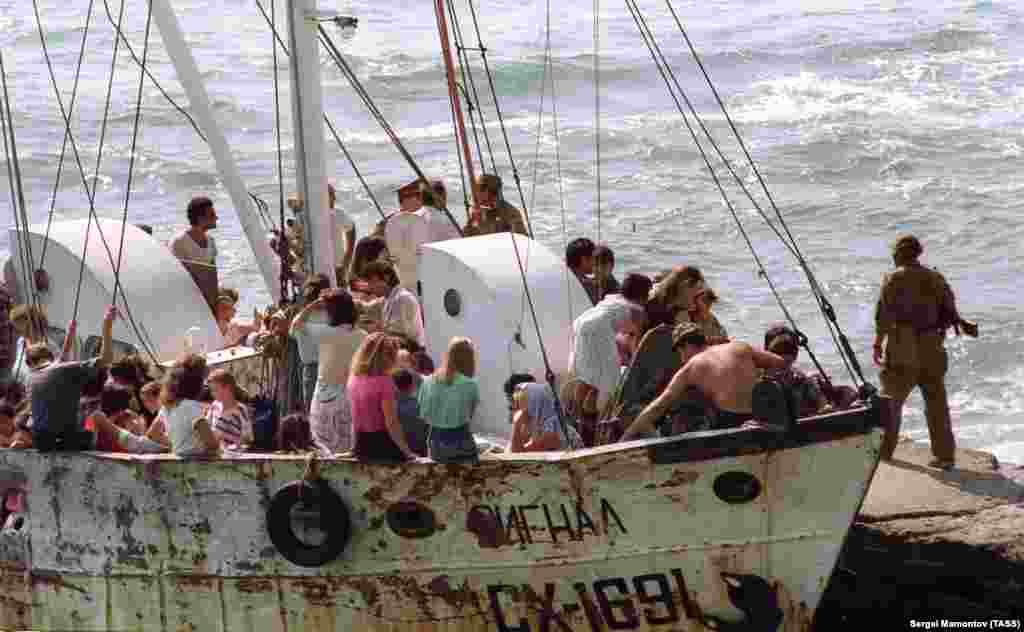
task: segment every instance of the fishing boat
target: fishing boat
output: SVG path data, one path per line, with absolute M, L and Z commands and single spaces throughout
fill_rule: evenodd
M 884 405 L 864 387 L 859 402 L 844 411 L 797 420 L 787 429 L 746 427 L 619 443 L 574 451 L 483 455 L 479 465 L 369 464 L 341 456 L 322 458 L 248 452 L 207 460 L 161 455 L 0 451 L 0 627 L 45 630 L 354 630 L 438 632 L 481 630 L 508 632 L 635 630 L 807 630 L 877 465 Z M 574 318 L 590 303 L 582 287 L 550 249 L 529 237 L 500 234 L 426 244 L 418 258 L 428 344 L 436 353 L 452 335 L 468 335 L 478 342 L 482 404 L 474 424 L 486 432 L 508 435 L 508 417 L 501 384 L 510 373 L 559 374 L 566 372 Z M 35 293 L 56 324 L 77 315 L 83 339 L 98 333 L 100 323 L 87 320 L 114 297 L 135 311 L 114 330 L 122 349 L 146 349 L 163 362 L 187 347 L 194 350 L 219 348 L 219 334 L 195 275 L 146 232 L 122 222 L 94 218 L 92 230 L 123 246 L 112 254 L 88 234 L 89 220 L 16 228 L 9 274 L 23 299 Z M 308 204 L 311 269 L 333 270 L 333 228 L 327 211 L 315 0 L 293 0 L 288 7 L 299 175 L 298 189 Z M 269 289 L 280 275 L 259 225 L 246 213 L 251 204 L 212 111 L 169 0 L 151 0 L 149 6 L 249 235 Z M 264 360 L 254 350 L 236 349 L 208 353 L 210 364 L 250 373 Z M 50 290 L 34 292 L 32 256 L 48 242 Z

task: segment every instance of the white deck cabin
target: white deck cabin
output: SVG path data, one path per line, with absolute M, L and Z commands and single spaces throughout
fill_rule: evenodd
M 165 244 L 139 228 L 129 224 L 126 228 L 120 272 L 121 286 L 139 330 L 137 334 L 126 317 L 115 321 L 113 335 L 115 341 L 131 344 L 140 351 L 146 348 L 141 338 L 146 339 L 159 360 L 169 360 L 183 351 L 186 333 L 192 326 L 199 329 L 191 338 L 196 349 L 217 350 L 223 345 L 222 337 L 206 301 L 190 275 Z M 54 221 L 51 228 L 44 267 L 50 278 L 50 291 L 39 295 L 52 328 L 64 329 L 73 316 L 75 297 L 85 243 L 87 220 Z M 99 218 L 98 223 L 110 249 L 108 254 L 95 223 L 91 228 L 85 263 L 77 321 L 79 342 L 84 343 L 91 337 L 100 335 L 103 315 L 112 298 L 115 284 L 114 269 L 118 254 L 122 222 Z M 16 290 L 17 301 L 24 302 L 27 296 L 21 262 L 20 242 L 13 227 L 10 231 L 11 257 L 4 267 L 5 276 Z M 29 227 L 29 236 L 37 267 L 46 232 L 45 223 Z M 119 296 L 118 307 L 125 317 L 124 299 Z
M 436 363 L 440 363 L 449 341 L 453 336 L 465 336 L 473 341 L 477 351 L 477 376 L 482 402 L 473 421 L 473 431 L 505 438 L 510 432 L 507 405 L 502 386 L 511 373 L 531 373 L 540 381 L 544 381 L 545 369 L 537 334 L 525 295 L 510 232 L 492 235 L 429 243 L 421 247 L 419 259 L 419 275 L 422 288 L 422 304 L 429 350 Z M 540 243 L 522 235 L 514 235 L 526 275 L 551 367 L 557 376 L 564 377 L 572 344 L 572 324 L 574 319 L 591 306 L 590 299 L 577 279 L 554 252 Z

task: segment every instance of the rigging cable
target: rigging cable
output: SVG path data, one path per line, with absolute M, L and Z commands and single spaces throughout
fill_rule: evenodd
M 152 3 L 147 1 L 147 14 L 145 26 L 142 59 L 136 98 L 136 107 L 132 135 L 124 205 L 123 210 L 117 261 L 114 271 L 115 284 L 110 303 L 116 305 L 118 292 L 121 287 L 121 280 L 120 276 L 126 232 L 129 205 L 132 189 L 138 137 L 142 115 L 142 107 L 143 91 L 146 78 L 145 74 L 148 58 L 152 18 Z
M 665 1 L 696 63 L 701 71 L 753 172 L 765 194 L 766 198 L 776 215 L 792 246 L 793 253 L 807 278 L 820 309 L 829 324 L 830 330 L 833 326 L 838 334 L 841 354 L 848 355 L 848 361 L 859 377 L 862 384 L 867 384 L 859 363 L 848 339 L 839 324 L 833 307 L 829 301 L 807 262 L 773 198 L 764 178 L 752 157 L 747 146 L 712 81 L 701 58 L 689 37 L 670 0 Z
M 115 36 L 110 67 L 105 101 L 93 177 L 93 189 L 94 195 L 98 184 L 109 119 L 116 66 L 121 39 Z M 72 319 L 77 320 L 78 312 L 86 265 L 86 259 L 89 244 L 94 213 L 94 208 L 92 208 L 89 215 L 80 261 L 78 281 L 76 287 Z M 120 10 L 118 18 L 118 28 L 122 26 L 125 9 L 125 0 L 121 0 Z M 116 294 L 113 302 L 116 306 Z M 115 288 L 117 283 L 115 278 Z M 98 216 L 96 220 L 98 225 Z
M 480 137 L 473 114 L 475 110 L 480 120 L 480 124 L 492 165 L 492 169 L 496 174 L 497 170 L 494 153 L 483 112 L 482 105 L 476 85 L 467 53 L 469 49 L 465 46 L 460 24 L 453 0 L 446 0 L 454 41 L 460 64 L 460 70 L 463 80 L 462 90 L 466 101 L 472 132 L 482 170 L 485 165 L 483 150 L 480 141 Z M 473 93 L 473 99 L 470 98 L 464 85 L 469 85 Z
M 470 166 L 465 163 L 471 157 L 464 157 L 458 125 L 458 112 L 453 98 L 458 98 L 449 91 L 449 106 L 453 127 L 453 140 L 458 164 L 464 204 L 467 217 L 472 217 L 472 207 L 470 199 L 471 192 L 467 185 L 467 172 Z M 453 27 L 456 49 L 460 57 L 460 68 L 463 78 L 463 83 L 467 82 L 466 68 L 468 67 L 465 52 L 461 45 L 461 37 L 454 10 L 451 0 L 447 0 L 447 4 L 450 17 Z M 484 167 L 484 158 L 475 121 L 473 114 L 475 107 L 464 87 L 456 85 L 462 89 L 466 102 L 475 144 L 482 170 Z M 484 126 L 482 111 L 480 111 L 481 125 Z M 472 181 L 468 186 L 473 186 Z
M 186 119 L 197 134 L 204 142 L 208 142 L 206 137 L 194 119 L 184 107 L 177 103 L 161 85 L 148 69 L 143 68 L 143 71 L 157 89 L 168 102 Z M 123 31 L 115 22 L 111 13 L 109 4 L 109 0 L 104 0 L 104 6 L 108 20 L 119 37 L 123 40 L 125 48 L 137 65 L 142 66 L 142 64 Z
M 761 208 L 722 150 L 677 79 L 676 75 L 657 41 L 656 37 L 637 6 L 638 16 L 649 38 L 649 50 L 660 62 L 664 68 L 663 77 L 671 93 L 673 85 L 719 158 L 747 198 L 787 249 L 796 256 L 796 251 Z M 810 347 L 806 336 L 797 325 L 795 320 L 782 304 L 781 299 L 777 296 L 786 318 L 796 334 L 800 345 L 804 347 L 811 361 L 823 376 L 828 380 L 826 373 Z M 843 357 L 840 342 L 830 328 L 830 333 L 841 357 Z M 851 367 L 846 365 L 855 383 L 857 378 L 853 374 Z M 676 99 L 677 108 L 680 102 Z
M 275 116 L 276 164 L 278 182 L 279 211 L 280 231 L 277 243 L 277 254 L 280 260 L 279 288 L 282 307 L 286 303 L 289 265 L 288 258 L 287 238 L 284 231 L 286 223 L 284 210 L 285 204 L 283 169 L 283 153 L 281 131 L 280 91 L 278 59 L 278 49 L 276 39 L 276 13 L 275 0 L 270 0 L 271 22 L 271 36 L 274 92 L 273 101 Z M 312 271 L 312 261 L 309 267 Z
M 55 206 L 64 166 L 68 141 L 68 135 L 64 134 L 57 168 L 57 172 L 51 197 L 50 206 L 39 265 L 40 269 L 44 267 L 51 228 L 55 213 Z M 94 0 L 90 0 L 75 72 L 69 106 L 69 113 L 73 115 L 76 104 L 81 72 L 84 61 L 87 42 L 93 12 Z
M 387 218 L 376 196 L 372 191 L 345 144 L 342 141 L 335 127 L 329 117 L 325 113 L 323 117 L 337 144 L 349 163 L 367 195 L 383 219 Z M 290 57 L 290 52 L 286 44 L 282 39 L 276 26 L 267 13 L 260 0 L 256 0 L 257 7 L 270 27 L 275 39 L 286 57 Z
M 673 89 L 668 75 L 662 64 L 667 62 L 663 57 L 659 58 L 658 50 L 653 43 L 654 34 L 649 27 L 635 0 L 624 0 L 656 65 L 697 148 L 708 171 L 735 223 L 757 266 L 759 276 L 765 280 L 778 305 L 789 322 L 794 324 L 794 319 L 783 301 L 760 259 L 746 230 L 738 214 L 709 158 L 678 97 Z M 856 377 L 851 370 L 851 376 L 856 382 Z M 820 365 L 815 361 L 816 366 L 820 369 Z
M 602 179 L 601 174 L 601 104 L 600 91 L 601 77 L 600 54 L 600 0 L 593 0 L 594 75 L 595 103 L 594 113 L 595 165 L 596 193 L 596 241 L 601 242 Z
M 487 56 L 487 49 L 483 43 L 476 9 L 473 0 L 468 0 L 471 15 L 477 40 L 477 46 L 483 63 L 496 113 L 516 187 L 518 191 L 523 213 L 529 235 L 533 239 L 533 232 L 531 218 L 531 209 L 526 208 L 526 200 L 517 166 L 513 156 L 509 137 L 497 94 L 495 82 Z
M 142 68 L 143 71 L 153 85 L 163 97 L 181 116 L 185 118 L 197 135 L 207 145 L 208 140 L 191 114 L 172 97 L 156 78 L 148 68 Z M 108 0 L 104 0 L 104 7 L 108 21 L 118 37 L 122 39 L 124 47 L 128 52 L 136 65 L 142 67 L 142 63 L 124 32 L 118 26 L 111 12 Z M 254 204 L 266 229 L 274 227 L 273 221 L 269 216 L 267 203 L 253 193 L 248 193 Z M 75 100 L 72 96 L 72 105 Z
M 62 118 L 78 171 L 81 182 L 89 202 L 89 226 L 94 220 L 112 270 L 114 266 L 114 258 L 99 221 L 95 208 L 95 189 L 89 187 L 88 178 L 78 146 L 71 128 L 71 120 L 60 93 L 52 63 L 49 55 L 44 31 L 38 7 L 38 0 L 33 0 L 33 6 L 42 49 L 50 80 Z M 144 328 L 140 328 L 134 318 L 126 295 L 122 287 L 121 292 L 125 307 L 127 319 L 144 349 L 153 361 L 155 365 L 159 366 L 149 340 Z
M 374 117 L 403 157 L 414 171 L 420 180 L 429 185 L 429 181 L 414 159 L 376 105 L 336 46 L 324 27 L 318 26 L 321 41 L 325 46 L 332 59 L 371 112 Z M 456 229 L 459 235 L 463 236 L 462 228 L 451 214 L 446 205 L 441 210 Z
M 2 132 L 12 205 L 16 226 L 16 233 L 18 240 L 18 252 L 27 295 L 28 303 L 36 306 L 40 304 L 33 279 L 33 261 L 31 257 L 28 229 L 28 221 L 16 144 L 13 113 L 10 106 L 10 98 L 7 85 L 6 72 L 2 52 L 0 50 L 0 83 L 2 83 L 2 103 L 0 103 L 0 132 Z M 35 319 L 31 318 L 32 323 L 36 324 Z M 45 336 L 46 332 L 40 332 Z

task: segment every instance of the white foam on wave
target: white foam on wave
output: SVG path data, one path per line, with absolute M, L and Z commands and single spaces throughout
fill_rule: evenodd
M 803 72 L 799 75 L 757 82 L 752 88 L 752 96 L 732 107 L 732 115 L 738 122 L 751 124 L 803 122 L 842 118 L 850 114 L 879 115 L 910 115 L 923 110 L 925 106 L 918 98 L 866 82 L 824 78 L 812 72 Z

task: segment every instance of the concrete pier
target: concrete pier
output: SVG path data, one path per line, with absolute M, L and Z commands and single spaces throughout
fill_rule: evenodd
M 855 624 L 878 624 L 881 619 L 899 629 L 909 629 L 911 618 L 920 621 L 936 619 L 965 620 L 1008 618 L 1019 621 L 1024 615 L 1024 466 L 999 464 L 993 455 L 973 450 L 958 450 L 956 467 L 948 472 L 926 466 L 932 456 L 927 445 L 903 440 L 890 461 L 880 464 L 866 499 L 848 539 L 835 574 L 819 609 L 814 630 L 821 632 Z

